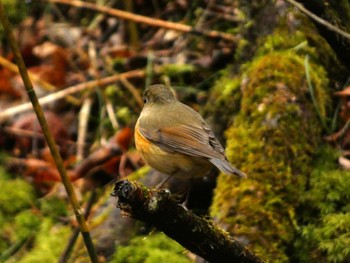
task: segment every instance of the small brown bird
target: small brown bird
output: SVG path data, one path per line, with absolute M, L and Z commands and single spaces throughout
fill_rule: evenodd
M 228 161 L 224 153 L 224 149 L 202 117 L 193 109 L 177 100 L 174 94 L 169 87 L 160 84 L 148 87 L 144 93 L 144 106 L 135 126 L 135 141 L 136 147 L 147 164 L 162 173 L 182 179 L 189 179 L 193 177 L 205 176 L 213 165 L 226 174 L 234 174 L 240 177 L 247 177 L 244 173 L 231 165 Z

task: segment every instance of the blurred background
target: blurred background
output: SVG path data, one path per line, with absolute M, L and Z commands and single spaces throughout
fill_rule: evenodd
M 350 88 L 349 84 L 350 52 L 350 5 L 349 1 L 309 1 L 181 0 L 101 0 L 79 1 L 53 0 L 1 0 L 7 12 L 36 92 L 45 111 L 45 115 L 87 219 L 100 262 L 205 262 L 151 226 L 122 215 L 116 204 L 115 198 L 110 196 L 115 181 L 127 178 L 154 188 L 165 176 L 146 166 L 134 147 L 133 128 L 143 105 L 142 94 L 146 86 L 159 83 L 171 86 L 180 101 L 201 112 L 226 150 L 229 161 L 248 174 L 248 179 L 241 180 L 213 171 L 189 184 L 171 179 L 165 186 L 181 196 L 189 190 L 188 208 L 200 215 L 209 217 L 263 259 L 273 262 L 348 262 L 350 258 L 350 173 L 349 146 Z M 9 44 L 1 26 L 0 90 L 0 262 L 89 262 L 71 207 L 18 73 Z M 313 19 L 300 8 L 300 3 L 317 16 Z M 325 19 L 329 24 L 321 24 L 318 19 Z

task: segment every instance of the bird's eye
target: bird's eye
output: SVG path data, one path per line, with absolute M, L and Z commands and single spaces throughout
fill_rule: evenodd
M 145 105 L 148 101 L 148 98 L 147 97 L 143 97 L 143 101 Z

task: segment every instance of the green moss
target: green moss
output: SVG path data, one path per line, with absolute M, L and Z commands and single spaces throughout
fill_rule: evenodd
M 0 208 L 0 212 L 1 210 L 5 216 L 10 216 L 28 207 L 34 202 L 35 198 L 34 190 L 32 186 L 28 183 L 22 179 L 10 179 L 9 175 L 0 167 L 0 183 L 2 190 L 1 189 L 0 200 L 1 205 Z
M 203 115 L 208 116 L 206 119 L 216 134 L 223 134 L 225 129 L 227 129 L 228 125 L 232 123 L 232 114 L 238 112 L 240 108 L 241 94 L 240 86 L 241 82 L 240 78 L 231 76 L 230 70 L 222 70 L 222 76 L 217 80 L 210 93 L 210 96 L 207 103 L 203 110 Z
M 67 207 L 68 207 L 67 201 L 61 198 L 60 198 L 54 196 L 45 198 L 39 200 L 40 209 L 43 215 L 46 216 L 53 218 L 64 217 L 68 215 Z
M 320 142 L 321 134 L 321 123 L 315 111 L 315 104 L 312 102 L 305 75 L 304 55 L 293 49 L 277 51 L 268 44 L 268 53 L 263 52 L 250 63 L 241 68 L 243 77 L 240 88 L 242 92 L 241 108 L 233 125 L 226 131 L 227 143 L 227 155 L 229 160 L 248 174 L 249 179 L 239 181 L 235 178 L 223 175 L 219 177 L 211 212 L 220 222 L 229 225 L 229 229 L 237 237 L 245 238 L 252 248 L 268 260 L 288 261 L 287 247 L 292 243 L 298 227 L 295 209 L 300 191 L 305 186 L 306 176 L 311 172 L 312 153 Z M 328 79 L 325 70 L 315 63 L 311 62 L 311 82 L 314 88 L 314 97 L 322 118 L 326 118 L 327 106 L 329 100 L 327 92 Z
M 61 241 L 68 237 L 63 233 L 68 233 L 69 228 L 53 226 L 51 219 L 42 217 L 45 215 L 51 218 L 67 215 L 67 202 L 53 198 L 37 200 L 34 189 L 29 183 L 20 178 L 12 179 L 10 175 L 0 169 L 0 183 L 2 190 L 0 197 L 0 250 L 3 251 L 16 247 L 16 243 L 24 246 L 33 245 L 33 250 L 27 253 L 24 257 L 22 261 L 17 258 L 24 254 L 19 253 L 13 257 L 16 262 L 52 262 L 57 261 L 60 249 L 67 243 Z M 29 243 L 22 243 L 27 240 L 33 240 Z M 22 251 L 26 250 L 23 247 Z
M 26 241 L 31 239 L 36 233 L 41 223 L 41 218 L 31 210 L 25 210 L 17 214 L 13 219 L 12 217 L 2 221 L 0 225 L 0 249 L 1 253 L 0 258 L 0 262 L 7 259 L 7 258 L 11 257 L 11 254 L 21 247 Z
M 253 118 L 259 116 L 266 118 L 273 119 L 283 112 L 280 107 L 284 108 L 292 112 L 293 115 L 302 115 L 302 108 L 298 107 L 305 103 L 310 103 L 310 97 L 309 88 L 307 84 L 304 63 L 305 57 L 300 55 L 289 49 L 288 51 L 274 52 L 256 59 L 251 63 L 245 65 L 245 70 L 248 84 L 243 87 L 245 93 L 242 102 L 242 109 L 245 115 Z M 317 64 L 310 63 L 310 71 L 312 83 L 314 88 L 315 96 L 317 104 L 323 117 L 325 117 L 327 103 L 329 100 L 327 91 L 328 87 L 328 79 L 325 70 Z M 272 105 L 270 108 L 266 106 Z M 278 105 L 273 105 L 275 103 Z
M 165 78 L 167 80 L 171 79 L 173 84 L 175 84 L 179 86 L 189 86 L 189 83 L 193 83 L 193 81 L 197 78 L 196 74 L 198 74 L 198 68 L 191 64 L 163 64 L 159 69 L 159 74 L 163 75 L 162 76 L 161 78 Z
M 0 183 L 1 187 L 0 202 L 0 251 L 4 251 L 8 249 L 18 240 L 27 237 L 31 232 L 31 228 L 35 229 L 37 221 L 37 216 L 29 209 L 35 201 L 35 197 L 34 190 L 30 184 L 23 180 L 18 178 L 17 179 L 13 179 L 0 167 Z
M 335 214 L 330 214 L 323 217 L 319 224 L 315 225 L 313 224 L 303 227 L 302 232 L 302 240 L 300 240 L 299 247 L 302 252 L 311 254 L 312 256 L 304 259 L 303 262 L 308 262 L 312 261 L 317 262 L 321 258 L 326 258 L 328 262 L 346 262 L 350 257 L 350 238 L 349 234 L 350 230 L 350 213 L 333 213 Z M 303 249 L 301 243 L 304 240 L 304 244 L 309 250 L 305 252 L 305 246 Z
M 18 239 L 22 239 L 32 235 L 37 232 L 40 226 L 42 218 L 41 218 L 31 210 L 26 210 L 22 212 L 18 214 L 17 214 L 14 220 L 15 226 L 15 232 Z
M 237 117 L 234 125 L 227 131 L 228 145 L 228 158 L 236 163 L 240 163 L 243 167 L 247 166 L 245 170 L 253 177 L 255 173 L 268 172 L 276 176 L 276 173 L 282 173 L 284 178 L 285 172 L 296 174 L 304 173 L 308 169 L 307 161 L 310 161 L 310 157 L 307 153 L 311 153 L 319 141 L 320 129 L 320 123 L 315 113 L 314 104 L 311 102 L 304 71 L 304 59 L 290 50 L 284 52 L 276 52 L 260 57 L 245 67 L 245 76 L 247 83 L 242 86 L 243 94 L 240 113 Z M 327 78 L 324 70 L 316 65 L 312 65 L 311 79 L 315 90 L 315 97 L 322 116 L 326 117 L 326 106 L 329 100 L 327 93 Z M 260 176 L 254 179 L 259 180 Z M 261 153 L 264 158 L 257 153 Z
M 22 263 L 41 262 L 57 262 L 59 257 L 62 253 L 67 243 L 67 241 L 71 231 L 69 227 L 59 225 L 55 225 L 51 219 L 44 219 L 40 227 L 40 229 L 35 238 L 35 243 L 33 249 L 27 253 L 20 260 L 16 261 Z
M 256 55 L 259 56 L 271 53 L 276 51 L 287 50 L 292 50 L 300 55 L 305 54 L 312 55 L 316 55 L 316 51 L 315 47 L 310 46 L 305 35 L 305 32 L 297 31 L 291 34 L 284 28 L 280 28 L 275 30 L 274 34 L 269 35 L 266 37 L 259 40 L 260 43 L 257 51 Z
M 281 50 L 285 51 L 289 50 L 295 52 L 301 56 L 309 56 L 314 63 L 323 66 L 332 78 L 333 80 L 337 81 L 344 78 L 344 74 L 347 75 L 346 69 L 341 65 L 334 52 L 325 39 L 318 34 L 316 34 L 314 26 L 304 16 L 296 15 L 300 21 L 300 28 L 303 30 L 292 30 L 285 23 L 286 20 L 282 20 L 281 25 L 275 29 L 274 33 L 258 40 L 258 47 L 256 52 L 256 56 L 260 56 Z
M 164 74 L 169 76 L 169 77 L 182 75 L 185 74 L 191 73 L 195 71 L 195 67 L 191 64 L 166 64 L 161 67 L 160 72 Z
M 348 171 L 343 171 L 338 169 L 337 164 L 338 153 L 330 147 L 322 147 L 318 152 L 314 166 L 315 168 L 311 174 L 309 187 L 300 197 L 300 205 L 298 209 L 300 214 L 300 225 L 298 233 L 299 234 L 295 241 L 295 251 L 301 262 L 317 262 L 322 258 L 329 262 L 346 262 L 350 257 L 350 252 L 349 245 L 350 239 L 349 235 L 350 231 L 350 193 L 348 189 L 350 188 L 350 179 Z
M 128 262 L 133 263 L 152 263 L 167 262 L 172 263 L 189 262 L 193 262 L 188 258 L 184 254 L 185 249 L 162 233 L 158 233 L 145 237 L 136 237 L 131 240 L 129 246 L 121 246 L 117 247 L 117 251 L 114 256 L 111 262 L 126 263 Z

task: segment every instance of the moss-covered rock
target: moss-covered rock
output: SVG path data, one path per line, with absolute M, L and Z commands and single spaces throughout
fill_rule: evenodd
M 328 84 L 328 79 L 325 71 L 320 65 L 310 62 L 309 67 L 313 100 L 311 99 L 310 86 L 307 82 L 305 70 L 305 55 L 297 50 L 292 49 L 284 50 L 275 50 L 260 52 L 255 59 L 242 67 L 242 80 L 241 84 L 242 96 L 241 107 L 233 125 L 226 131 L 227 143 L 227 155 L 229 160 L 248 174 L 249 179 L 239 181 L 235 178 L 222 175 L 219 179 L 211 211 L 212 215 L 221 223 L 228 227 L 229 231 L 267 259 L 284 262 L 288 260 L 287 250 L 288 246 L 292 241 L 297 229 L 295 210 L 299 191 L 304 188 L 306 178 L 310 172 L 310 166 L 314 151 L 320 141 L 322 127 L 321 122 L 326 116 L 326 106 L 329 99 L 327 94 Z

